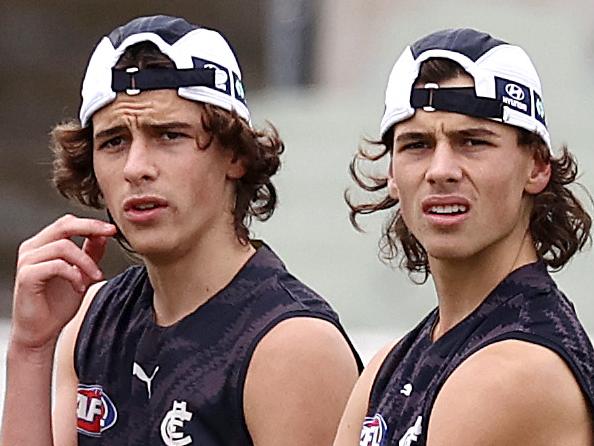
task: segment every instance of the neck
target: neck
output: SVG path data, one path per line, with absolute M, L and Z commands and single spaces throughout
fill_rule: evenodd
M 536 261 L 538 258 L 530 232 L 526 229 L 524 233 L 488 247 L 470 258 L 458 259 L 440 259 L 430 258 L 429 262 L 438 297 L 439 319 L 433 333 L 434 341 L 440 337 L 464 319 L 478 307 L 495 287 L 513 271 L 525 265 Z
M 149 277 L 154 291 L 153 305 L 157 324 L 164 326 L 171 325 L 194 311 L 230 283 L 233 278 L 255 252 L 255 248 L 250 244 L 244 245 L 240 243 L 233 231 L 221 234 L 216 234 L 195 244 L 189 249 L 174 259 L 150 258 L 144 258 Z

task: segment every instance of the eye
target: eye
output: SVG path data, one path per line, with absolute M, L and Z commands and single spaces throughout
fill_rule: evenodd
M 463 145 L 469 147 L 473 147 L 488 146 L 492 145 L 489 141 L 482 139 L 472 138 L 468 138 L 463 140 Z
M 161 134 L 161 138 L 167 141 L 171 141 L 187 137 L 188 135 L 185 134 L 180 132 L 172 131 L 166 131 Z
M 119 136 L 117 136 L 100 143 L 98 147 L 100 150 L 115 149 L 121 147 L 124 143 L 125 142 L 123 137 Z
M 420 140 L 418 141 L 414 141 L 403 145 L 400 149 L 402 151 L 414 150 L 425 149 L 429 147 L 429 143 L 425 141 Z

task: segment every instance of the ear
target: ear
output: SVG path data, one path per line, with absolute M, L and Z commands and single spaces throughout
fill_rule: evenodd
M 227 170 L 227 177 L 230 179 L 236 180 L 241 178 L 245 175 L 246 171 L 245 163 L 244 163 L 243 159 L 233 156 L 229 162 Z
M 529 194 L 537 194 L 543 191 L 550 181 L 551 173 L 551 168 L 550 163 L 541 159 L 542 158 L 534 155 L 532 162 L 532 167 L 524 190 Z
M 388 169 L 388 173 L 387 186 L 388 194 L 391 198 L 395 200 L 399 200 L 399 194 L 398 189 L 396 183 L 394 179 L 392 163 L 391 162 Z

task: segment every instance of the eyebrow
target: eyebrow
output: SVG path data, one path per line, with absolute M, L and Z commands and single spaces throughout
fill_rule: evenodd
M 153 130 L 160 131 L 172 129 L 190 129 L 194 127 L 187 122 L 175 121 L 170 122 L 156 123 L 146 123 L 141 125 L 141 127 L 146 128 Z M 128 130 L 128 126 L 120 125 L 96 132 L 93 137 L 96 139 L 104 138 L 108 138 L 119 134 Z
M 421 139 L 426 138 L 432 134 L 431 132 L 426 132 L 415 131 L 411 132 L 405 132 L 400 134 L 395 138 L 395 142 L 398 143 L 405 143 L 411 141 L 416 141 Z
M 115 126 L 98 132 L 93 135 L 94 139 L 105 138 L 113 136 L 120 133 L 126 129 L 126 127 L 124 126 Z
M 154 123 L 148 123 L 141 125 L 143 127 L 155 130 L 181 129 L 191 129 L 194 127 L 190 123 L 178 121 L 170 121 L 172 122 Z
M 453 131 L 446 134 L 451 135 L 457 135 L 469 137 L 489 137 L 500 138 L 501 135 L 486 128 L 479 127 L 477 128 L 471 128 Z
M 500 135 L 484 127 L 467 128 L 445 132 L 449 138 L 455 137 L 485 137 L 500 138 Z M 412 141 L 417 141 L 421 139 L 434 137 L 434 132 L 426 131 L 412 131 L 408 132 L 404 132 L 400 134 L 395 138 L 395 142 L 401 144 Z

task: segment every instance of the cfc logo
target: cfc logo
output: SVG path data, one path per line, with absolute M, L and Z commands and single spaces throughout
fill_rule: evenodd
M 185 446 L 193 442 L 191 435 L 185 435 L 183 431 L 184 423 L 191 420 L 193 414 L 185 408 L 187 404 L 185 401 L 179 402 L 174 400 L 172 409 L 165 416 L 161 424 L 161 436 L 166 446 Z
M 423 419 L 422 416 L 418 416 L 414 425 L 409 428 L 404 435 L 399 441 L 398 446 L 411 446 L 413 442 L 417 442 L 419 437 L 422 433 L 422 423 Z
M 105 393 L 100 385 L 85 385 L 81 384 L 78 386 L 77 403 L 77 430 L 81 433 L 90 436 L 96 437 L 100 436 L 102 432 L 112 427 L 117 422 L 117 411 L 115 406 L 106 393 Z
M 387 427 L 386 423 L 381 414 L 377 414 L 373 417 L 366 417 L 361 431 L 360 440 L 360 446 L 384 446 L 387 439 L 386 437 Z

